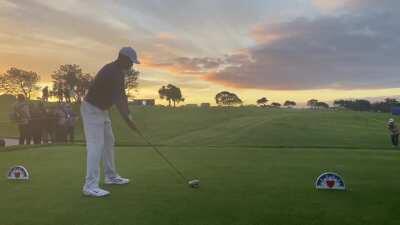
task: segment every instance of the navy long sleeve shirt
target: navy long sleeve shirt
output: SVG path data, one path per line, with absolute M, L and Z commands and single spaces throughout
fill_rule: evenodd
M 112 62 L 104 66 L 97 74 L 93 82 L 90 87 L 85 99 L 89 103 L 103 110 L 107 110 L 119 102 L 126 98 L 124 74 L 116 62 Z

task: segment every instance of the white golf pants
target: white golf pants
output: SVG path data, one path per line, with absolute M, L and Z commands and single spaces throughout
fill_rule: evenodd
M 113 134 L 109 112 L 100 109 L 87 102 L 83 101 L 81 107 L 81 111 L 87 148 L 87 166 L 85 183 L 83 188 L 88 189 L 99 188 L 100 172 L 100 162 L 103 158 L 104 172 L 105 177 L 112 178 L 118 176 L 115 166 L 114 157 L 114 144 L 115 140 Z

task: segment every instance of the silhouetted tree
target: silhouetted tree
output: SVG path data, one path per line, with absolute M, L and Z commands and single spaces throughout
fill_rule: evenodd
M 125 75 L 125 87 L 126 93 L 128 97 L 134 97 L 132 93 L 132 91 L 137 91 L 138 83 L 138 77 L 140 74 L 140 72 L 131 68 Z
M 35 72 L 31 71 L 27 71 L 13 67 L 0 77 L 0 91 L 3 92 L 14 95 L 22 94 L 28 99 L 30 99 L 32 92 L 39 90 L 38 82 L 40 79 L 39 75 Z
M 399 104 L 399 101 L 395 100 L 397 99 L 390 98 L 386 98 L 384 101 L 386 104 L 394 106 Z
M 307 102 L 307 106 L 308 106 L 312 109 L 316 109 L 317 107 L 318 100 L 314 99 L 312 99 Z
M 284 102 L 284 106 L 289 108 L 292 107 L 296 106 L 296 102 L 288 100 Z
M 181 102 L 185 100 L 182 96 L 181 89 L 171 84 L 166 85 L 168 86 L 162 86 L 159 90 L 159 95 L 161 99 L 165 99 L 169 102 L 169 106 L 171 106 L 171 100 L 174 104 L 174 107 Z
M 79 75 L 78 81 L 75 88 L 76 99 L 79 104 L 82 100 L 82 99 L 86 94 L 89 89 L 91 84 L 93 80 L 93 77 L 89 74 L 84 74 L 80 76 Z
M 265 107 L 268 101 L 269 100 L 265 97 L 262 98 L 257 100 L 257 105 L 263 105 L 261 106 Z
M 346 100 L 340 99 L 342 100 L 335 100 L 333 104 L 334 104 L 335 107 L 345 108 L 346 109 L 358 111 L 367 111 L 371 110 L 371 103 L 367 100 L 360 99 L 352 100 Z
M 225 91 L 223 91 L 219 93 L 215 96 L 216 103 L 219 105 L 225 105 L 230 106 L 235 105 L 242 104 L 242 101 L 236 94 Z
M 335 107 L 339 107 L 346 108 L 346 100 L 339 99 L 341 100 L 335 100 L 333 103 L 333 104 Z
M 67 103 L 71 103 L 71 89 L 65 86 L 64 85 L 63 91 L 62 89 L 64 96 L 65 100 Z
M 81 101 L 88 89 L 90 85 L 92 79 L 89 74 L 84 74 L 81 69 L 79 65 L 73 64 L 66 64 L 62 65 L 51 75 L 53 79 L 53 89 L 52 93 L 58 98 L 61 103 L 65 97 L 67 101 L 71 101 L 70 98 L 73 98 L 77 102 L 81 102 Z
M 281 106 L 281 104 L 276 102 L 272 102 L 274 103 L 271 103 L 271 106 L 274 108 L 280 108 Z
M 51 91 L 50 90 L 50 95 L 56 97 L 58 101 L 59 102 L 63 102 L 64 96 L 64 82 L 63 80 L 53 81 L 53 87 Z
M 322 108 L 327 109 L 329 108 L 329 105 L 327 103 L 323 102 L 317 102 L 316 105 L 317 108 L 320 109 Z
M 391 112 L 392 108 L 395 107 L 400 107 L 400 102 L 395 99 L 390 98 L 386 98 L 385 100 L 380 102 L 376 102 L 371 105 L 372 110 L 378 112 Z

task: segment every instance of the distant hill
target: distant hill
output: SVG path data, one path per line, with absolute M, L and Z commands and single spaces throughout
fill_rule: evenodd
M 369 147 L 373 148 L 390 147 L 385 123 L 391 114 L 345 111 L 341 112 L 325 110 L 320 111 L 293 109 L 266 109 L 250 107 L 241 107 L 228 109 L 222 108 L 178 108 L 174 109 L 152 107 L 154 108 L 132 108 L 134 117 L 139 127 L 149 138 L 154 144 L 167 145 L 210 146 L 251 146 L 316 147 L 320 146 L 329 147 L 343 146 L 348 147 Z M 129 131 L 119 115 L 114 110 L 113 114 L 113 126 L 117 142 L 123 144 L 144 144 L 140 137 Z
M 297 109 L 268 109 L 256 107 L 239 107 L 227 108 L 221 107 L 201 108 L 181 107 L 177 108 L 159 107 L 133 107 L 131 109 L 135 120 L 138 126 L 151 142 L 158 145 L 179 146 L 220 146 L 291 147 L 329 147 L 366 148 L 385 148 L 390 146 L 385 122 L 392 115 L 383 113 Z M 147 144 L 138 135 L 128 129 L 117 110 L 113 109 L 111 114 L 113 122 L 112 124 L 117 144 L 128 145 L 143 145 Z M 8 116 L 12 102 L 0 98 L 1 103 L 0 118 L 0 136 L 17 136 L 15 124 L 9 122 Z M 78 121 L 76 132 L 76 139 L 83 141 L 83 136 L 81 120 Z M 78 106 L 74 107 L 78 111 Z

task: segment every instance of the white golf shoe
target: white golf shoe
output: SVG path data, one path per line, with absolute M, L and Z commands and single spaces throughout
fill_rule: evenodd
M 118 177 L 110 177 L 112 178 L 106 177 L 105 180 L 104 184 L 105 182 L 105 184 L 122 185 L 127 184 L 131 181 L 129 179 L 120 177 L 121 176 L 116 176 Z
M 83 189 L 83 193 L 85 196 L 94 197 L 102 197 L 106 196 L 110 194 L 110 192 L 99 188 L 95 188 L 91 189 Z

